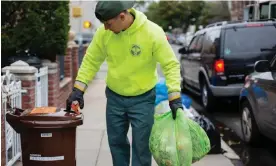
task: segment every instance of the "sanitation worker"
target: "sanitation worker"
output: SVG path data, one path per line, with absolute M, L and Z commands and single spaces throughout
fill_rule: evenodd
M 129 166 L 130 162 L 130 144 L 127 135 L 130 123 L 132 128 L 132 166 L 150 166 L 152 157 L 149 148 L 149 139 L 154 120 L 155 86 L 158 80 L 157 69 L 157 62 L 159 62 L 166 79 L 168 89 L 169 101 L 173 117 L 175 120 L 177 108 L 182 108 L 180 96 L 180 65 L 171 47 L 166 38 L 164 31 L 156 24 L 148 20 L 146 16 L 141 12 L 133 8 L 135 2 L 127 1 L 99 1 L 96 5 L 95 12 L 95 16 L 104 24 L 97 29 L 92 41 L 88 47 L 77 75 L 73 90 L 70 96 L 67 100 L 67 109 L 70 109 L 72 101 L 78 101 L 81 109 L 85 106 L 83 96 L 87 88 L 88 84 L 94 77 L 103 62 L 107 60 L 108 69 L 106 81 L 107 86 L 105 91 L 107 99 L 106 118 L 108 140 L 112 156 L 114 166 Z

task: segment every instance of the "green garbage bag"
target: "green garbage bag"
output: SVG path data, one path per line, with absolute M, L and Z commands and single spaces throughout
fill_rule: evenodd
M 193 153 L 192 162 L 193 163 L 200 160 L 201 159 L 206 155 L 207 155 L 211 148 L 210 145 L 210 141 L 206 133 L 202 127 L 197 123 L 191 119 L 187 119 L 188 127 L 189 125 L 190 134 L 192 142 L 192 149 Z
M 161 114 L 155 114 L 154 116 L 155 120 L 150 137 L 149 144 L 150 150 L 156 162 L 159 166 L 191 166 L 192 162 L 192 145 L 189 127 L 187 123 L 188 118 L 187 118 L 182 110 L 178 110 L 176 120 L 173 121 L 171 111 Z

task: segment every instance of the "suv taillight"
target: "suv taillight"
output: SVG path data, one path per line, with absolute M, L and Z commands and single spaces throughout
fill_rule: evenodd
M 224 60 L 223 60 L 219 59 L 221 60 L 216 60 L 214 66 L 216 73 L 224 73 L 224 69 L 225 71 L 224 66 Z

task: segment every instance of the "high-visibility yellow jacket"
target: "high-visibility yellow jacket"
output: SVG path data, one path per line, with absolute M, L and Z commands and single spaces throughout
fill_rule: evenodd
M 148 20 L 144 14 L 132 8 L 130 11 L 135 17 L 133 24 L 127 29 L 117 34 L 104 29 L 104 25 L 98 28 L 88 48 L 84 57 L 77 76 L 75 85 L 83 90 L 94 77 L 102 64 L 106 59 L 108 67 L 108 71 L 106 81 L 107 86 L 112 90 L 117 93 L 124 96 L 134 96 L 142 94 L 151 89 L 156 85 L 158 79 L 157 70 L 157 63 L 159 62 L 166 79 L 169 94 L 170 92 L 180 92 L 180 65 L 170 45 L 167 40 L 163 29 L 156 24 Z

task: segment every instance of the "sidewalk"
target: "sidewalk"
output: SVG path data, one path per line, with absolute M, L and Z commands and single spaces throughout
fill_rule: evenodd
M 105 84 L 104 80 L 94 80 L 92 84 L 90 84 L 84 97 L 85 102 L 85 106 L 82 111 L 84 115 L 84 124 L 77 129 L 77 166 L 112 166 L 112 160 L 108 145 L 107 138 L 105 119 L 105 109 L 106 105 L 105 90 Z M 198 162 L 193 164 L 193 166 L 208 166 L 212 165 L 217 166 L 233 166 L 230 160 L 222 155 L 208 155 Z M 128 135 L 131 143 L 131 129 Z M 153 166 L 157 166 L 153 158 Z M 222 147 L 226 146 L 224 144 Z

